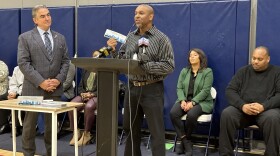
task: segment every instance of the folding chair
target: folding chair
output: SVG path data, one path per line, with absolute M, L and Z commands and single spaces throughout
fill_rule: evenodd
M 239 142 L 240 136 L 240 132 L 243 132 L 242 145 L 243 151 L 247 150 L 251 151 L 249 150 L 252 150 L 252 146 L 253 134 L 254 130 L 259 130 L 259 127 L 256 125 L 252 125 L 250 126 L 249 126 L 240 130 L 238 130 L 237 135 L 235 150 L 235 156 L 239 155 L 238 154 Z M 249 145 L 246 149 L 245 143 L 245 139 L 246 141 Z M 246 134 L 247 134 L 249 135 L 247 136 Z M 247 133 L 245 132 L 249 132 Z
M 209 123 L 209 128 L 207 142 L 205 153 L 205 156 L 209 155 L 208 154 L 209 140 L 210 140 L 212 125 L 212 120 L 213 122 L 212 118 L 214 114 L 215 110 L 216 100 L 217 93 L 215 88 L 213 86 L 211 89 L 211 95 L 213 99 L 214 105 L 212 112 L 209 114 L 203 114 L 200 116 L 199 116 L 197 120 L 199 124 L 205 123 Z M 175 150 L 177 142 L 177 133 L 174 140 L 173 152 L 175 152 Z M 180 120 L 185 121 L 187 117 L 187 114 L 186 114 L 180 118 L 182 119 Z

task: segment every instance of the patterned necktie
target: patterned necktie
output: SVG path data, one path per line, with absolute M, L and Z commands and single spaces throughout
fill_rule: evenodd
M 45 46 L 47 50 L 49 57 L 52 58 L 52 45 L 50 40 L 48 36 L 49 33 L 48 32 L 44 32 L 45 40 Z
M 94 88 L 92 88 L 94 83 L 95 77 L 95 73 L 93 72 L 91 72 L 87 80 L 87 88 L 86 86 L 87 91 L 89 91 L 93 89 Z

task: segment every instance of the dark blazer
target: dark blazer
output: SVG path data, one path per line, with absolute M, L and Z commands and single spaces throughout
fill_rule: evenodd
M 87 80 L 91 72 L 89 71 L 83 70 L 82 73 L 81 79 L 79 84 L 78 91 L 79 96 L 81 93 L 90 92 L 97 96 L 97 72 L 95 75 L 94 84 L 93 82 L 93 87 L 89 90 L 87 90 Z
M 75 76 L 76 71 L 75 69 L 75 65 L 71 63 L 69 64 L 69 68 L 66 79 L 63 84 L 63 88 L 64 94 L 68 99 L 73 99 L 71 98 L 75 97 L 75 92 L 73 84 Z
M 53 57 L 51 58 L 49 57 L 43 41 L 36 27 L 34 29 L 24 33 L 19 36 L 18 41 L 19 41 L 18 48 L 18 54 L 17 58 L 18 64 L 20 69 L 24 75 L 24 80 L 23 84 L 22 95 L 35 96 L 46 96 L 44 95 L 53 96 L 61 96 L 63 93 L 63 82 L 65 81 L 69 66 L 70 61 L 68 55 L 68 50 L 64 36 L 56 32 L 51 30 L 52 35 L 54 44 L 53 51 Z M 47 92 L 40 88 L 39 84 L 40 85 L 45 79 L 54 78 L 58 79 L 62 83 L 58 87 L 53 93 Z
M 195 80 L 194 89 L 194 93 L 192 101 L 193 101 L 201 105 L 203 112 L 208 113 L 212 112 L 213 106 L 213 100 L 211 94 L 211 89 L 213 81 L 213 76 L 212 69 L 208 68 L 207 68 L 198 72 L 197 76 Z M 177 94 L 178 100 L 177 98 L 176 103 L 180 103 L 182 100 L 186 100 L 187 99 L 189 84 L 191 72 L 191 69 L 188 67 L 182 69 L 180 74 L 179 77 L 177 85 Z

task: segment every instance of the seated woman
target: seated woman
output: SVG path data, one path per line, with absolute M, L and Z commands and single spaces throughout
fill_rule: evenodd
M 88 144 L 92 138 L 92 136 L 90 132 L 94 124 L 95 115 L 94 112 L 97 108 L 97 77 L 95 73 L 89 71 L 83 70 L 81 77 L 81 80 L 78 87 L 78 96 L 74 97 L 71 101 L 72 102 L 83 102 L 86 104 L 82 106 L 77 108 L 78 113 L 79 112 L 83 110 L 84 110 L 84 123 L 85 129 L 82 135 L 80 133 L 78 129 L 78 140 L 79 138 L 78 145 L 80 146 Z M 70 128 L 72 131 L 74 126 L 73 111 L 68 112 L 68 113 L 70 124 Z M 74 146 L 74 134 L 69 144 Z M 96 51 L 95 53 L 94 51 L 93 56 L 93 57 L 97 55 Z
M 177 154 L 185 153 L 186 156 L 191 156 L 193 146 L 191 140 L 191 135 L 197 124 L 198 117 L 204 113 L 210 113 L 213 108 L 213 100 L 210 91 L 212 86 L 213 80 L 213 74 L 211 69 L 207 67 L 207 59 L 205 53 L 200 49 L 195 48 L 190 50 L 188 54 L 188 60 L 189 66 L 182 69 L 178 79 L 177 88 L 177 99 L 170 112 L 170 117 L 173 125 L 177 134 L 178 140 L 181 140 L 181 144 L 177 146 L 176 151 Z M 183 124 L 181 118 L 184 114 L 188 114 L 187 115 L 185 126 Z
M 4 62 L 0 60 L 0 100 L 7 100 L 8 90 L 8 80 L 9 72 L 8 67 L 5 62 Z M 10 111 L 8 110 L 0 109 L 0 134 L 2 134 L 6 133 L 10 131 L 10 125 L 9 127 L 8 117 L 10 113 Z

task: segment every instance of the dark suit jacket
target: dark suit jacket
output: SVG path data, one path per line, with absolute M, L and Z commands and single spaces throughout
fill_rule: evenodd
M 75 69 L 75 65 L 71 63 L 69 64 L 69 68 L 66 79 L 63 84 L 63 88 L 64 94 L 68 99 L 72 99 L 75 95 L 74 87 L 73 84 L 75 76 L 76 71 Z
M 199 71 L 195 80 L 194 89 L 194 93 L 192 101 L 194 101 L 200 105 L 201 105 L 203 112 L 209 113 L 212 111 L 213 107 L 213 100 L 210 92 L 211 90 L 212 85 L 213 81 L 213 74 L 211 69 L 210 68 L 206 68 L 205 70 Z M 179 76 L 179 77 L 177 85 L 177 94 L 178 98 L 176 101 L 176 103 L 180 102 L 187 99 L 189 84 L 191 72 L 191 69 L 187 67 L 188 68 L 183 68 Z
M 68 50 L 64 36 L 56 32 L 51 30 L 52 35 L 54 43 L 53 52 L 53 58 L 49 57 L 43 41 L 36 27 L 34 29 L 24 33 L 19 36 L 18 51 L 17 61 L 20 69 L 24 75 L 24 80 L 23 84 L 22 95 L 35 96 L 46 96 L 44 95 L 53 96 L 61 96 L 63 93 L 63 83 L 66 78 L 69 66 L 70 61 L 68 55 Z M 45 91 L 39 86 L 44 80 L 49 78 L 53 78 L 58 79 L 61 83 L 55 91 L 51 93 Z
M 87 80 L 91 72 L 89 71 L 83 70 L 81 78 L 78 89 L 78 94 L 80 95 L 81 93 L 90 92 L 95 94 L 96 96 L 97 94 L 97 72 L 95 75 L 94 84 L 93 82 L 93 87 L 89 90 L 85 89 L 87 88 Z

